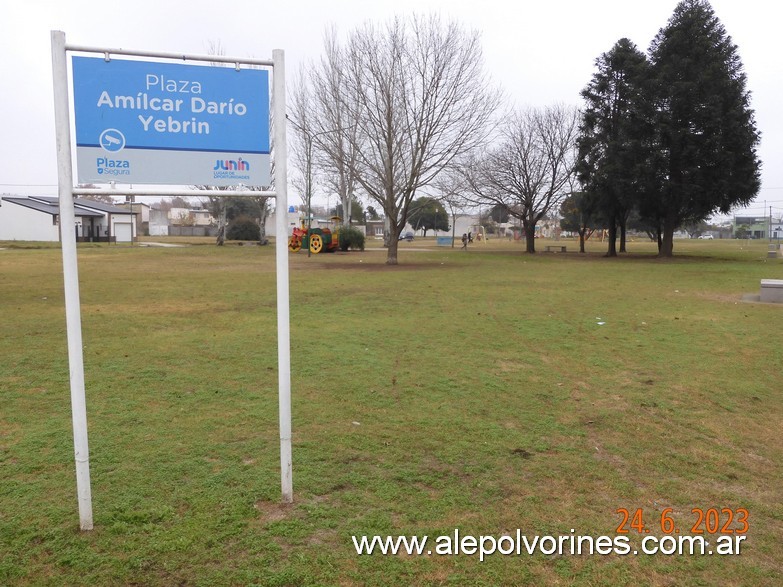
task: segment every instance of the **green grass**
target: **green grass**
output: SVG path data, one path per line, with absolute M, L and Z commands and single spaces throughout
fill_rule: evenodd
M 400 266 L 387 268 L 376 241 L 366 252 L 315 256 L 291 255 L 291 291 L 294 505 L 280 504 L 274 248 L 195 246 L 165 249 L 108 245 L 79 247 L 79 261 L 95 531 L 78 531 L 60 250 L 49 248 L 7 248 L 0 255 L 0 585 L 695 585 L 777 586 L 783 582 L 783 483 L 781 306 L 743 303 L 742 294 L 757 293 L 760 278 L 782 278 L 783 260 L 766 259 L 766 242 L 678 241 L 673 260 L 658 260 L 650 243 L 631 242 L 629 256 L 605 260 L 601 243 L 590 243 L 589 253 L 522 255 L 520 243 L 475 244 L 466 252 L 418 239 L 400 245 Z M 429 535 L 502 533 L 616 535 L 619 508 L 642 509 L 651 527 L 666 507 L 686 534 L 695 520 L 691 508 L 748 508 L 750 528 L 741 556 L 489 556 L 356 556 L 350 535 L 379 534 Z

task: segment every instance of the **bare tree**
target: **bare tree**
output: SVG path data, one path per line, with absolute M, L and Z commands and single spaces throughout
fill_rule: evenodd
M 316 114 L 313 112 L 314 104 L 312 97 L 312 92 L 308 84 L 308 71 L 304 67 L 299 70 L 296 82 L 292 86 L 291 98 L 288 102 L 288 112 L 285 117 L 291 124 L 293 131 L 290 136 L 289 145 L 290 155 L 289 160 L 292 165 L 292 172 L 289 178 L 295 190 L 301 194 L 303 204 L 309 207 L 314 188 L 315 180 L 314 176 L 315 172 L 313 161 L 313 135 L 315 131 L 312 126 Z
M 457 217 L 460 212 L 464 211 L 469 204 L 469 200 L 465 195 L 466 188 L 462 175 L 455 164 L 455 166 L 445 169 L 438 177 L 434 183 L 433 187 L 437 190 L 438 194 L 437 198 L 446 206 L 449 211 L 451 218 L 452 248 L 455 247 Z
M 332 28 L 326 32 L 324 44 L 325 53 L 318 67 L 311 68 L 309 84 L 317 110 L 317 115 L 312 122 L 313 138 L 318 148 L 316 155 L 316 165 L 322 171 L 326 185 L 326 189 L 337 194 L 344 210 L 344 224 L 350 223 L 351 202 L 356 188 L 356 178 L 355 174 L 358 144 L 356 139 L 357 125 L 355 118 L 355 109 L 350 109 L 343 98 L 347 91 L 345 74 L 342 68 L 345 61 L 343 51 L 339 45 L 336 30 Z
M 396 18 L 383 27 L 368 24 L 350 33 L 344 46 L 338 46 L 334 33 L 327 36 L 325 57 L 312 80 L 319 112 L 331 109 L 330 120 L 318 123 L 335 127 L 327 129 L 318 141 L 336 169 L 346 172 L 345 186 L 354 181 L 363 192 L 383 209 L 386 219 L 387 264 L 397 264 L 398 238 L 406 223 L 409 206 L 419 189 L 430 184 L 453 159 L 483 144 L 490 129 L 490 122 L 500 100 L 500 93 L 492 88 L 484 71 L 479 37 L 476 32 L 467 32 L 454 22 L 444 23 L 436 16 L 407 18 Z
M 293 167 L 299 172 L 293 176 L 293 184 L 303 195 L 303 200 L 309 211 L 317 183 L 330 193 L 336 193 L 344 211 L 343 224 L 350 224 L 351 201 L 355 198 L 356 182 L 355 174 L 356 124 L 343 98 L 345 91 L 345 78 L 342 68 L 344 61 L 335 28 L 327 29 L 324 42 L 325 55 L 320 62 L 301 69 L 293 90 L 287 117 L 294 130 L 291 144 Z
M 549 211 L 556 211 L 561 200 L 571 191 L 575 154 L 575 141 L 578 129 L 578 113 L 575 108 L 562 105 L 557 105 L 541 109 L 530 109 L 510 115 L 501 131 L 501 137 L 498 145 L 485 153 L 483 157 L 473 160 L 466 170 L 465 176 L 477 202 L 502 206 L 512 216 L 521 220 L 526 239 L 526 252 L 535 254 L 535 226 Z

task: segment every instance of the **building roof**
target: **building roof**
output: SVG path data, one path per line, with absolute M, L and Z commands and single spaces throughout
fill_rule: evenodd
M 59 207 L 57 198 L 34 198 L 12 197 L 3 196 L 1 200 L 9 202 L 54 216 L 59 216 Z M 79 207 L 75 207 L 75 215 L 82 217 L 103 217 L 102 213 L 92 210 L 86 209 Z
M 74 198 L 74 207 L 95 210 L 105 213 L 118 214 L 130 214 L 130 210 L 114 205 L 83 198 Z M 44 196 L 34 196 L 33 199 L 56 205 L 59 201 L 58 197 Z

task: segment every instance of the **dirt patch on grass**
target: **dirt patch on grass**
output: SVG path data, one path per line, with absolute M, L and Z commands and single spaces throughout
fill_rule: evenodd
M 309 546 L 324 547 L 336 547 L 340 545 L 340 542 L 338 534 L 335 530 L 329 529 L 318 529 L 308 538 L 307 542 Z
M 273 502 L 262 500 L 255 501 L 254 507 L 260 514 L 258 521 L 263 524 L 267 524 L 291 518 L 295 510 L 293 506 L 294 505 L 280 502 Z
M 520 371 L 524 369 L 532 369 L 531 365 L 521 362 L 512 361 L 508 360 L 499 360 L 496 364 L 497 368 L 500 372 L 507 373 L 515 373 Z

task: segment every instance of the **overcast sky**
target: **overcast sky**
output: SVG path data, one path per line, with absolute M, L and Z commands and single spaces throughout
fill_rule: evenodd
M 272 49 L 285 49 L 289 83 L 301 63 L 319 58 L 324 28 L 334 23 L 342 33 L 368 20 L 383 22 L 397 14 L 434 12 L 481 32 L 487 71 L 517 106 L 543 106 L 556 102 L 580 105 L 579 93 L 594 73 L 594 59 L 622 37 L 628 37 L 644 52 L 678 3 L 674 0 L 550 0 L 546 1 L 346 0 L 255 1 L 151 0 L 27 0 L 6 3 L 0 23 L 1 72 L 0 107 L 0 193 L 56 195 L 56 164 L 53 111 L 50 30 L 65 31 L 67 43 L 103 47 L 206 54 L 210 42 L 220 42 L 228 56 L 271 58 Z M 783 57 L 780 28 L 783 7 L 770 0 L 712 0 L 712 6 L 737 46 L 745 67 L 758 126 L 761 131 L 762 189 L 750 213 L 768 213 L 770 204 L 783 213 Z M 290 194 L 291 203 L 297 203 L 296 194 Z

